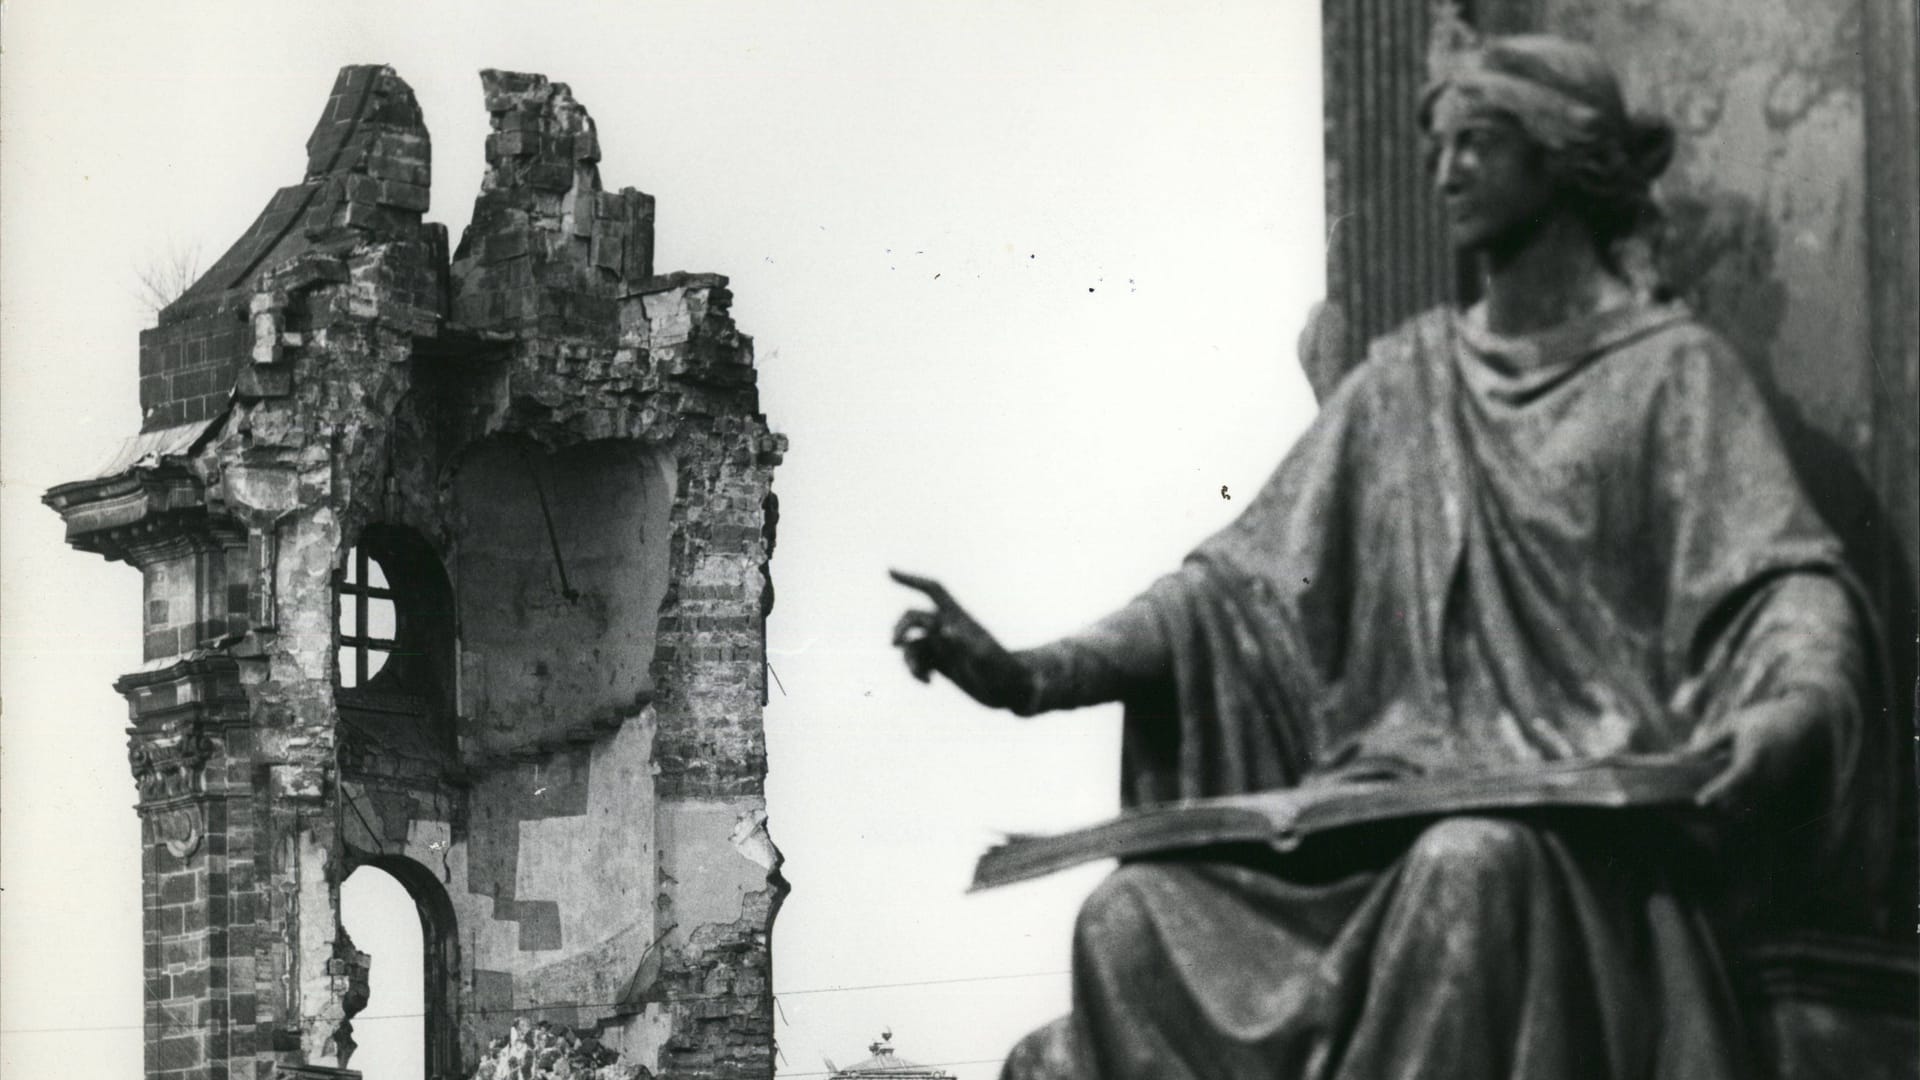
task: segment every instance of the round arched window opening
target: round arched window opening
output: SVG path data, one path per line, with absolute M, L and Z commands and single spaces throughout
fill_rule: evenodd
M 370 522 L 358 535 L 334 574 L 336 677 L 335 699 L 342 727 L 341 760 L 346 768 L 405 769 L 405 762 L 445 763 L 453 752 L 454 629 L 451 587 L 438 555 L 424 537 L 403 526 Z
M 346 689 L 364 687 L 384 669 L 399 645 L 396 596 L 384 567 L 364 546 L 356 546 L 348 554 L 337 589 L 337 619 L 339 684 Z
M 451 588 L 437 553 L 418 533 L 401 526 L 373 523 L 366 525 L 334 574 L 337 687 L 356 703 L 427 714 L 450 713 L 453 688 L 453 604 Z

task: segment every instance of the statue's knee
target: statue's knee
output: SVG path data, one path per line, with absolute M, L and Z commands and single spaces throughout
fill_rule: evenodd
M 1494 818 L 1465 816 L 1442 819 L 1424 830 L 1408 851 L 1407 870 L 1413 876 L 1492 883 L 1525 872 L 1539 851 L 1540 837 L 1533 828 L 1517 822 Z
M 1151 919 L 1148 897 L 1155 890 L 1164 888 L 1169 869 L 1150 863 L 1123 864 L 1100 883 L 1083 902 L 1076 921 L 1075 936 L 1082 943 L 1133 939 L 1150 927 Z

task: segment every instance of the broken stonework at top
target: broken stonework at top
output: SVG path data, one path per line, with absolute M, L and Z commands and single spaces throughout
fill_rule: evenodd
M 412 89 L 390 67 L 358 65 L 342 69 L 307 145 L 308 161 L 303 181 L 276 191 L 253 224 L 190 288 L 160 313 L 158 326 L 141 334 L 140 397 L 145 431 L 204 421 L 221 411 L 250 350 L 245 315 L 261 273 L 290 264 L 308 253 L 343 253 L 372 238 L 424 245 L 422 268 L 445 260 L 445 226 L 422 223 L 431 184 L 431 143 Z M 412 299 L 429 317 L 443 314 L 431 282 L 418 281 Z
M 453 260 L 453 317 L 463 325 L 477 329 L 521 328 L 543 322 L 557 329 L 591 333 L 611 325 L 615 298 L 652 275 L 654 199 L 629 187 L 613 194 L 602 190 L 597 163 L 601 157 L 594 122 L 564 83 L 550 83 L 544 76 L 488 70 L 481 73 L 493 129 L 486 146 L 488 167 L 471 221 Z
M 147 889 L 148 1077 L 351 1075 L 352 1016 L 362 1003 L 337 904 L 346 874 L 388 872 L 416 899 L 427 944 L 425 1023 L 429 1074 L 470 1076 L 505 1015 L 530 1014 L 590 1034 L 631 1072 L 700 1079 L 772 1074 L 769 928 L 785 888 L 764 815 L 765 617 L 772 603 L 773 473 L 786 444 L 760 414 L 751 340 L 733 325 L 724 276 L 652 273 L 653 199 L 635 190 L 603 191 L 595 125 L 567 87 L 536 75 L 484 72 L 489 169 L 457 256 L 427 211 L 431 147 L 413 92 L 389 67 L 342 70 L 309 143 L 305 178 L 275 193 L 249 230 L 140 339 L 142 426 L 102 472 L 47 492 L 72 545 L 142 569 L 144 666 L 115 684 L 132 708 L 129 755 L 139 794 Z

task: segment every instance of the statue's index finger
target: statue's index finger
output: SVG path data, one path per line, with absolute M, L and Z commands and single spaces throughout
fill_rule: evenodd
M 933 579 L 896 570 L 889 570 L 890 577 L 898 583 L 923 593 L 939 607 L 944 609 L 955 606 L 951 596 L 943 585 Z

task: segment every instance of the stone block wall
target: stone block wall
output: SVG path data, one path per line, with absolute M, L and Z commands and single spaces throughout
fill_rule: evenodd
M 654 199 L 631 188 L 609 193 L 601 188 L 597 165 L 601 155 L 596 126 L 565 83 L 551 83 L 544 76 L 488 70 L 481 74 L 492 127 L 486 146 L 488 170 L 467 232 L 454 256 L 454 318 L 475 329 L 540 330 L 546 334 L 603 337 L 614 323 L 616 285 L 643 281 L 652 274 Z
M 139 351 L 139 394 L 145 430 L 209 420 L 224 411 L 228 392 L 250 345 L 250 331 L 238 312 L 218 311 L 201 316 L 185 318 L 141 332 Z
M 143 969 L 148 992 L 145 1022 L 147 1075 L 174 1078 L 239 1075 L 251 1072 L 259 1031 L 258 929 L 269 905 L 258 869 L 257 822 L 249 796 L 253 777 L 245 703 L 231 663 L 202 655 L 162 669 L 124 677 L 118 687 L 134 708 L 129 754 L 140 798 L 143 882 Z
M 194 545 L 178 544 L 168 554 L 157 554 L 143 568 L 145 604 L 143 658 L 148 661 L 186 655 L 205 643 L 245 632 L 248 625 L 247 552 L 243 546 Z

